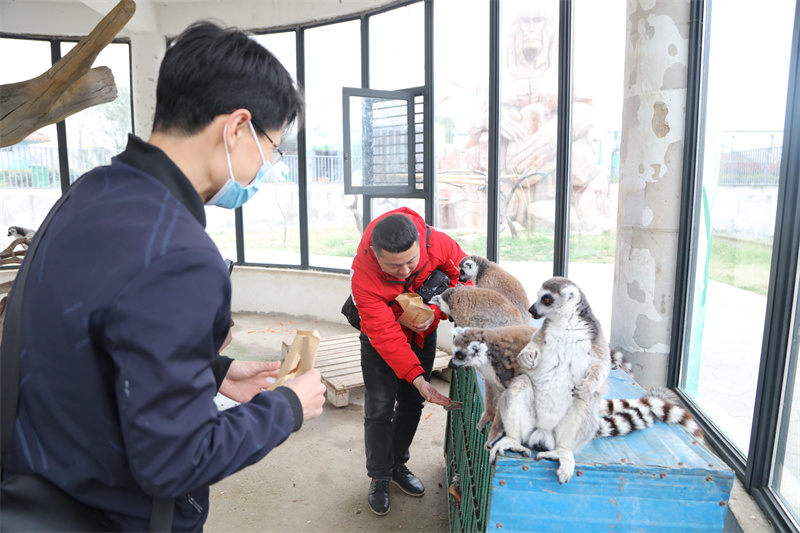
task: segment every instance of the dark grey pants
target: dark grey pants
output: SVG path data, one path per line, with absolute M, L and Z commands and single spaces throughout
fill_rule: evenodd
M 371 344 L 366 335 L 361 334 L 361 364 L 365 387 L 365 412 L 364 423 L 367 473 L 372 478 L 390 479 L 392 467 L 406 463 L 410 457 L 409 448 L 417 430 L 424 402 L 423 398 L 415 386 L 403 379 L 399 378 Z M 425 380 L 430 380 L 436 349 L 436 331 L 426 338 L 424 348 L 412 343 L 411 348 L 417 356 L 424 371 Z

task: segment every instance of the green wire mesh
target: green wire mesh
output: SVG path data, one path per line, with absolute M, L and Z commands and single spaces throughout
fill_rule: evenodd
M 450 492 L 448 497 L 450 525 L 450 530 L 454 532 L 472 532 L 485 531 L 489 508 L 492 484 L 491 483 L 493 469 L 489 461 L 488 451 L 484 447 L 488 428 L 478 431 L 477 424 L 483 412 L 483 398 L 475 371 L 471 368 L 464 368 L 451 371 L 450 396 L 452 400 L 463 402 L 463 409 L 450 411 L 447 418 L 446 450 L 448 483 L 460 493 L 461 499 L 460 504 Z

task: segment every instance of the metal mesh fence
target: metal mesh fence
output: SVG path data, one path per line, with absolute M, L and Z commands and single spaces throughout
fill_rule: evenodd
M 489 453 L 484 447 L 487 428 L 478 431 L 477 424 L 483 412 L 483 398 L 475 371 L 471 368 L 452 370 L 450 386 L 450 396 L 452 400 L 463 402 L 463 409 L 450 411 L 447 420 L 446 448 L 448 481 L 455 490 L 460 493 L 460 503 L 451 492 L 448 498 L 449 506 L 450 530 L 456 532 L 472 532 L 485 531 L 490 502 L 493 472 L 493 468 L 489 461 Z

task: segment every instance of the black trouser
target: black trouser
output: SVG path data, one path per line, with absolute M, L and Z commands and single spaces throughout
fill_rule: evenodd
M 421 415 L 424 399 L 415 386 L 403 379 L 399 379 L 395 373 L 370 343 L 366 335 L 361 334 L 361 364 L 365 387 L 365 441 L 367 472 L 372 479 L 390 479 L 392 467 L 404 464 L 409 460 L 409 448 L 417 429 Z M 417 356 L 424 371 L 425 380 L 430 380 L 436 349 L 436 331 L 426 338 L 424 348 L 412 343 L 411 348 Z

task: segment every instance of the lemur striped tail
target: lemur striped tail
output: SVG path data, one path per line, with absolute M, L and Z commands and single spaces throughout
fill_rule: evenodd
M 612 349 L 610 347 L 610 352 L 612 369 L 621 369 L 628 374 L 632 376 L 632 364 L 626 359 L 624 355 L 621 351 Z
M 684 408 L 676 395 L 664 387 L 656 387 L 648 390 L 646 394 L 638 399 L 613 399 L 602 401 L 599 414 L 601 417 L 597 437 L 605 437 L 621 435 L 626 435 L 636 430 L 651 426 L 655 418 L 665 423 L 678 424 L 684 427 L 694 436 L 698 438 L 703 437 L 703 432 L 689 412 Z

